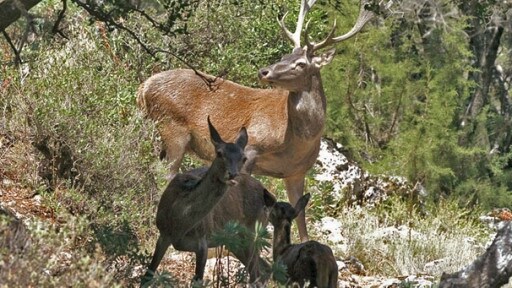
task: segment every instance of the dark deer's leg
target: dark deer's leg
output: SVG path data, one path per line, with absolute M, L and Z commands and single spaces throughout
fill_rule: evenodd
M 205 238 L 198 240 L 198 246 L 196 251 L 195 252 L 196 259 L 195 260 L 196 264 L 195 269 L 195 275 L 193 279 L 194 282 L 203 280 L 205 267 L 207 259 L 208 253 L 208 248 L 206 238 Z
M 243 263 L 250 277 L 250 283 L 253 283 L 259 280 L 260 274 L 259 270 L 261 262 L 263 262 L 258 255 L 254 253 L 254 245 L 251 243 L 248 247 L 240 251 L 231 251 L 235 256 L 238 259 Z
M 143 277 L 141 281 L 141 286 L 143 286 L 146 282 L 150 281 L 153 276 L 167 250 L 171 243 L 171 238 L 164 235 L 160 235 L 157 241 L 155 249 L 152 260 L 145 275 Z
M 284 179 L 287 192 L 288 198 L 292 206 L 296 206 L 295 205 L 301 196 L 302 198 L 304 191 L 304 184 L 305 174 L 301 174 L 290 177 Z M 304 211 L 301 211 L 299 215 L 297 216 L 296 221 L 298 228 L 301 242 L 305 242 L 309 240 L 307 232 L 306 224 L 305 215 Z

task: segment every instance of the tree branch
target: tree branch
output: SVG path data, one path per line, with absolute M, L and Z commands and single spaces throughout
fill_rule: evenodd
M 21 59 L 20 52 L 15 46 L 8 34 L 5 30 L 2 30 L 2 33 L 9 45 L 13 51 L 15 55 L 15 65 L 17 65 L 21 64 L 22 60 Z
M 136 40 L 139 45 L 150 55 L 156 60 L 160 59 L 156 56 L 156 52 L 152 49 L 141 40 L 136 33 L 123 25 L 113 20 L 109 15 L 95 9 L 89 5 L 78 0 L 72 0 L 72 2 L 86 10 L 90 15 L 94 17 L 100 21 L 104 22 L 109 25 L 115 27 L 120 30 L 124 31 L 129 34 L 132 38 Z
M 65 13 L 67 9 L 67 0 L 62 0 L 63 6 L 61 11 L 59 12 L 58 17 L 54 24 L 52 29 L 52 33 L 57 34 L 66 39 L 69 40 L 69 38 L 65 35 L 64 34 L 60 28 L 59 30 L 59 26 L 62 20 L 64 19 Z

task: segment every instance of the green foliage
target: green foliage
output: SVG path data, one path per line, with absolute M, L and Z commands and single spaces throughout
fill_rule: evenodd
M 64 219 L 74 215 L 85 215 L 88 221 L 79 222 L 85 226 L 83 231 L 70 231 L 77 241 L 70 241 L 66 248 L 74 252 L 70 263 L 82 263 L 78 257 L 84 257 L 84 267 L 90 264 L 94 272 L 78 267 L 73 271 L 74 281 L 68 281 L 69 274 L 59 278 L 49 274 L 39 274 L 37 279 L 26 278 L 27 286 L 39 283 L 43 286 L 49 281 L 55 281 L 54 285 L 66 283 L 90 283 L 89 273 L 99 286 L 113 286 L 117 283 L 125 283 L 135 266 L 144 264 L 147 260 L 147 241 L 155 237 L 154 218 L 156 208 L 154 204 L 160 191 L 163 177 L 161 164 L 155 164 L 156 150 L 151 139 L 154 128 L 143 121 L 135 107 L 135 93 L 138 85 L 137 76 L 140 72 L 128 63 L 141 61 L 132 54 L 126 54 L 125 62 L 116 57 L 121 39 L 117 37 L 107 38 L 100 26 L 88 26 L 76 21 L 68 26 L 70 41 L 60 46 L 55 43 L 42 43 L 37 47 L 31 45 L 28 56 L 35 58 L 20 70 L 6 65 L 2 67 L 9 84 L 1 91 L 0 104 L 2 108 L 2 135 L 27 135 L 17 139 L 34 145 L 31 156 L 34 176 L 42 177 L 38 183 L 31 183 L 42 195 L 46 205 Z M 51 255 L 58 245 L 52 241 L 47 243 L 48 247 L 37 247 Z M 37 267 L 39 261 L 34 261 L 33 266 L 27 265 L 23 270 L 33 273 L 43 270 Z M 60 232 L 50 236 L 63 243 L 66 235 Z M 107 267 L 120 264 L 124 268 L 107 271 Z M 35 254 L 27 255 L 30 260 Z
M 372 29 L 341 46 L 333 63 L 325 69 L 323 75 L 328 102 L 327 133 L 347 146 L 359 162 L 372 172 L 390 175 L 402 175 L 407 177 L 411 183 L 421 183 L 433 195 L 449 195 L 455 193 L 466 198 L 472 198 L 470 190 L 462 191 L 475 179 L 483 180 L 489 190 L 511 187 L 510 182 L 499 176 L 507 174 L 508 156 L 490 157 L 485 155 L 489 144 L 488 136 L 482 134 L 479 146 L 461 146 L 462 136 L 459 116 L 475 84 L 468 80 L 468 71 L 473 71 L 470 61 L 471 54 L 467 44 L 467 35 L 463 32 L 466 25 L 466 17 L 446 19 L 442 24 L 433 22 L 413 25 L 403 20 L 390 18 L 379 29 Z M 491 208 L 497 204 L 494 200 L 504 197 L 497 193 L 492 197 L 481 197 L 479 203 Z M 444 13 L 454 6 L 447 0 L 446 7 L 437 13 Z M 479 118 L 489 119 L 484 112 Z M 481 131 L 494 130 L 482 127 Z M 495 171 L 495 175 L 490 175 L 489 170 Z M 497 127 L 500 120 L 496 119 Z
M 217 246 L 224 245 L 228 250 L 233 251 L 240 251 L 248 247 L 249 243 L 248 239 L 251 239 L 251 232 L 244 226 L 234 221 L 229 221 L 222 230 L 215 232 L 212 236 L 212 242 Z
M 173 279 L 171 274 L 166 271 L 164 271 L 160 273 L 154 273 L 152 278 L 141 287 L 177 287 L 179 284 Z M 198 288 L 203 286 L 200 285 L 195 285 L 195 283 L 193 283 L 191 287 Z
M 58 225 L 46 223 L 39 221 L 34 221 L 25 228 L 24 224 L 10 216 L 0 214 L 0 238 L 5 245 L 1 245 L 0 274 L 3 286 L 10 287 L 26 287 L 31 286 L 50 287 L 65 286 L 71 283 L 87 283 L 91 285 L 114 287 L 123 287 L 124 281 L 115 280 L 114 273 L 110 272 L 100 250 L 89 252 L 77 243 L 83 243 L 83 238 L 87 238 L 88 233 L 87 220 L 83 217 L 68 217 L 66 222 Z
M 287 266 L 280 261 L 276 261 L 278 262 L 273 262 L 272 265 L 271 270 L 272 268 L 272 278 L 279 283 L 283 285 L 287 282 L 288 278 L 287 277 Z
M 262 252 L 270 247 L 269 238 L 270 240 L 270 235 L 265 227 L 258 222 L 256 224 L 255 231 L 251 231 L 246 227 L 235 221 L 229 221 L 222 230 L 215 232 L 212 236 L 211 240 L 214 245 L 224 247 L 229 251 L 236 252 L 248 248 L 252 242 L 253 255 L 261 255 Z M 247 283 L 247 274 L 242 271 L 238 271 L 236 279 L 237 283 Z M 224 278 L 222 271 L 218 271 L 218 282 L 225 282 L 223 286 L 228 286 L 229 280 Z M 218 255 L 218 260 L 221 255 Z
M 290 50 L 289 45 L 282 36 L 277 21 L 267 21 L 271 19 L 276 19 L 277 15 L 276 10 L 286 1 L 271 2 L 237 1 L 231 5 L 226 5 L 225 1 L 205 1 L 196 11 L 196 17 L 188 22 L 190 34 L 195 37 L 185 36 L 177 38 L 171 45 L 179 51 L 179 55 L 195 67 L 214 75 L 220 75 L 235 82 L 253 86 L 257 85 L 257 71 L 278 59 Z M 183 66 L 182 62 L 177 65 Z

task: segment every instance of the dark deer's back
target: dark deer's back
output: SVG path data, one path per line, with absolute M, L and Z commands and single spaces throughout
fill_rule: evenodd
M 202 220 L 182 238 L 182 243 L 189 243 L 197 241 L 197 235 L 206 235 L 207 241 L 214 232 L 222 230 L 228 222 L 235 221 L 254 231 L 256 220 L 266 226 L 268 219 L 268 211 L 269 207 L 265 207 L 264 196 L 267 193 L 273 197 L 262 185 L 259 181 L 248 175 L 239 175 L 236 179 L 238 184 L 234 186 L 229 186 L 226 192 L 219 200 L 216 206 Z M 191 172 L 201 177 L 203 173 L 207 173 L 205 169 L 199 168 L 202 170 L 195 170 Z M 157 226 L 161 229 L 168 224 L 162 219 L 163 221 L 157 221 Z M 213 247 L 212 243 L 208 242 L 208 246 Z M 198 198 L 197 203 L 202 202 Z M 180 246 L 179 242 L 174 244 Z M 167 227 L 167 229 L 172 229 L 172 227 Z

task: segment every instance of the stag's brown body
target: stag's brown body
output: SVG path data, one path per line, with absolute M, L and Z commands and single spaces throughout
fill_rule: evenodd
M 238 173 L 245 159 L 243 150 L 247 142 L 247 135 L 244 129 L 239 133 L 235 144 L 223 142 L 214 128 L 209 124 L 215 149 L 217 155 L 209 168 L 203 167 L 178 175 L 171 180 L 164 192 L 159 203 L 156 219 L 156 223 L 160 233 L 151 264 L 142 280 L 142 285 L 151 279 L 167 249 L 172 244 L 176 250 L 195 252 L 196 256 L 196 263 L 195 280 L 202 280 L 207 256 L 207 249 L 215 245 L 211 240 L 212 234 L 222 230 L 228 222 L 235 221 L 247 227 L 250 231 L 254 231 L 257 220 L 265 226 L 267 222 L 267 210 L 264 198 L 274 198 L 262 185 L 259 181 L 250 176 Z M 238 251 L 231 251 L 245 266 L 250 275 L 250 282 L 260 281 L 260 265 L 266 270 L 268 265 L 261 259 L 254 249 L 252 239 L 247 239 L 248 246 Z
M 239 85 L 228 80 L 218 79 L 209 86 L 202 77 L 214 77 L 209 75 L 199 76 L 193 70 L 183 69 L 176 69 L 154 75 L 143 84 L 139 93 L 139 106 L 142 107 L 148 117 L 157 122 L 167 156 L 173 162 L 171 170 L 176 171 L 185 152 L 192 152 L 202 159 L 211 161 L 215 156 L 207 137 L 208 129 L 203 115 L 210 115 L 213 122 L 222 123 L 217 129 L 228 141 L 233 139 L 236 135 L 238 127 L 246 127 L 249 135 L 248 152 L 254 151 L 258 154 L 252 173 L 284 178 L 306 172 L 313 164 L 317 156 L 325 115 L 325 99 L 324 95 L 311 96 L 310 103 L 303 103 L 303 96 L 280 89 L 255 89 Z M 306 115 L 296 116 L 291 120 L 288 113 L 297 114 L 301 112 Z M 308 129 L 304 129 L 302 122 L 312 122 L 316 125 L 308 125 Z M 310 111 L 305 113 L 300 109 Z M 320 78 L 317 85 L 321 85 Z M 300 104 L 304 107 L 295 107 Z

